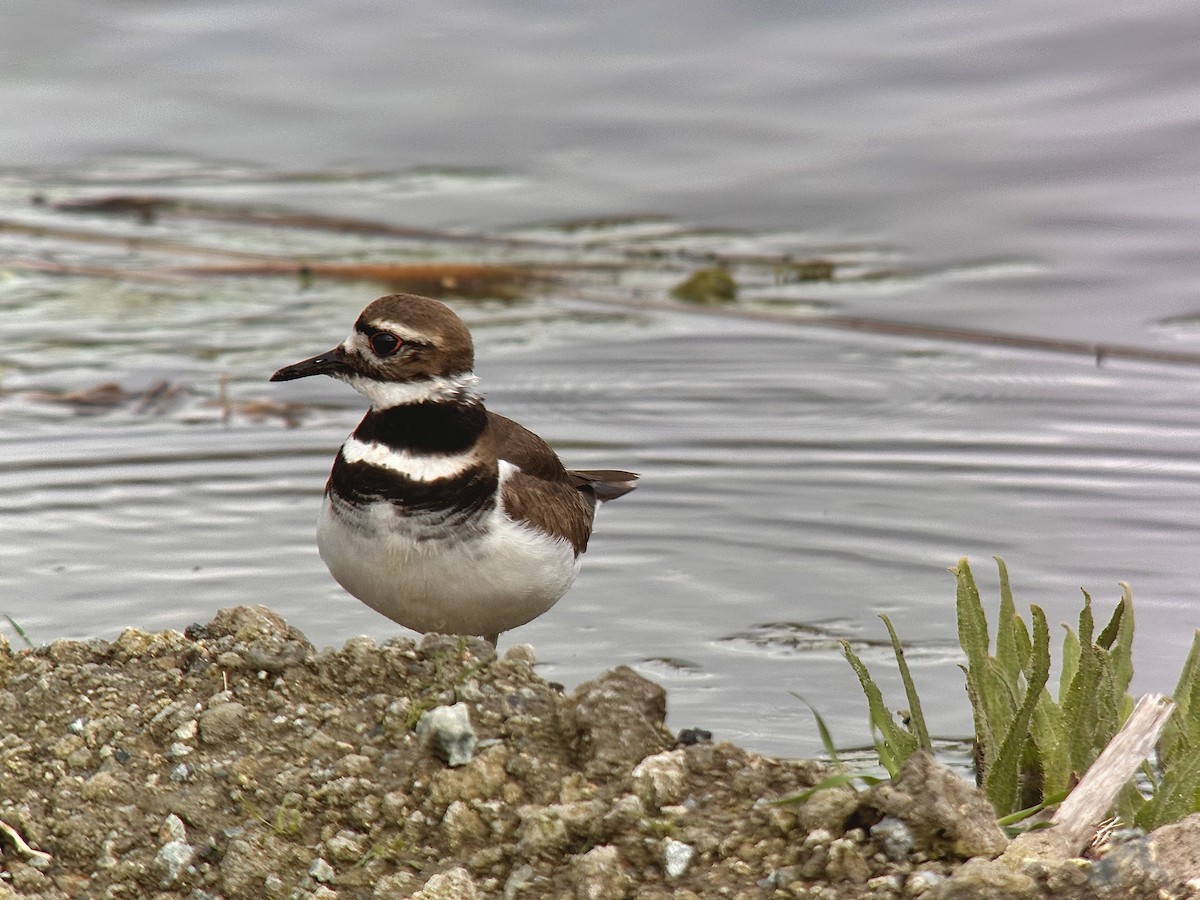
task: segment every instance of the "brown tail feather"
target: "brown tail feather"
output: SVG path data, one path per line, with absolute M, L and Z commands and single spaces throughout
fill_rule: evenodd
M 603 502 L 615 499 L 631 491 L 636 487 L 639 476 L 634 473 L 618 470 L 569 470 L 568 474 L 575 483 L 576 488 L 580 490 L 589 489 L 598 501 Z

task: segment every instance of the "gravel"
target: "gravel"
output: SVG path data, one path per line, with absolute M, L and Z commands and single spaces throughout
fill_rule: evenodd
M 432 635 L 420 641 L 353 639 L 340 648 L 319 649 L 266 607 L 236 607 L 182 633 L 127 630 L 114 641 L 64 641 L 16 653 L 0 642 L 0 898 L 171 898 L 201 900 L 400 898 L 882 898 L 1095 896 L 1101 875 L 1105 891 L 1173 890 L 1183 877 L 1200 822 L 1128 846 L 1108 860 L 1026 861 L 1014 868 L 994 859 L 1007 845 L 982 794 L 928 757 L 917 754 L 897 781 L 858 792 L 845 787 L 821 791 L 807 805 L 775 804 L 833 774 L 823 762 L 767 758 L 692 732 L 679 741 L 664 728 L 666 693 L 624 666 L 566 693 L 535 674 L 533 649 L 517 644 L 500 656 L 481 640 Z M 1184 869 L 1153 869 L 1175 851 Z

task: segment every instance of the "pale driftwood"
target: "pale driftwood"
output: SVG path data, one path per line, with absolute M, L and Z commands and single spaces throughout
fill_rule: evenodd
M 35 849 L 28 844 L 17 830 L 4 821 L 0 821 L 0 833 L 10 841 L 17 852 L 36 868 L 45 869 L 51 864 L 52 858 L 50 854 Z
M 1141 697 L 1123 726 L 1107 745 L 1071 793 L 1061 804 L 1051 820 L 1059 837 L 1064 839 L 1072 852 L 1079 852 L 1092 840 L 1097 828 L 1105 818 L 1118 793 L 1150 753 L 1175 707 L 1171 699 L 1161 694 L 1146 694 Z

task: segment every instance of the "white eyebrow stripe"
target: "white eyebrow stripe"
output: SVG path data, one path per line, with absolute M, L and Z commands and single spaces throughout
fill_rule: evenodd
M 390 332 L 405 341 L 427 344 L 431 343 L 428 335 L 416 331 L 405 325 L 389 320 L 382 320 L 365 323 L 369 328 Z M 351 336 L 358 335 L 366 337 L 356 329 Z
M 365 442 L 351 436 L 343 444 L 340 451 L 342 458 L 349 463 L 364 463 L 397 473 L 414 481 L 429 482 L 456 477 L 477 464 L 479 460 L 473 450 L 460 454 L 448 456 L 416 454 L 403 450 L 398 450 L 379 442 Z

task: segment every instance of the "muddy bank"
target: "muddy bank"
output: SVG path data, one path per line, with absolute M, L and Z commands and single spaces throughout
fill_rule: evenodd
M 531 648 L 518 644 L 500 655 L 478 640 L 430 636 L 420 642 L 353 640 L 341 648 L 320 650 L 265 607 L 238 607 L 184 633 L 127 631 L 113 642 L 60 642 L 18 654 L 0 645 L 0 853 L 0 897 L 81 898 L 443 898 L 892 897 L 1186 896 L 1186 887 L 1153 840 L 1135 839 L 1109 859 L 989 863 L 1007 845 L 982 797 L 958 777 L 921 756 L 898 782 L 864 791 L 828 790 L 800 808 L 768 802 L 816 783 L 831 772 L 819 762 L 770 759 L 693 734 L 673 735 L 663 728 L 666 699 L 661 688 L 622 667 L 566 693 L 533 673 Z M 1200 824 L 1177 840 L 1200 847 Z

